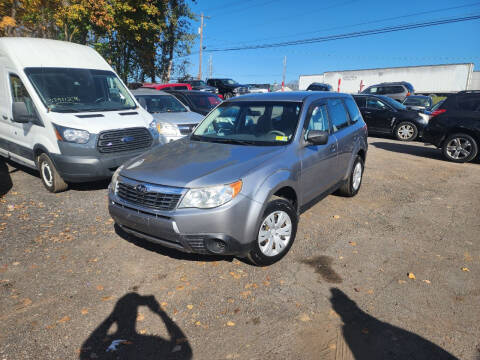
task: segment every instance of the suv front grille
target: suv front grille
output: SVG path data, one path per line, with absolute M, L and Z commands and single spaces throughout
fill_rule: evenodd
M 182 135 L 189 135 L 193 130 L 196 125 L 197 124 L 180 124 L 182 125 L 178 125 L 179 130 Z
M 149 189 L 146 191 L 139 191 L 136 186 L 120 182 L 117 184 L 117 194 L 121 199 L 130 203 L 154 209 L 159 210 L 167 210 L 165 211 L 173 210 L 176 206 L 182 194 L 173 194 L 154 191 L 153 189 Z M 144 190 L 146 187 L 144 184 L 143 186 Z
M 145 148 L 149 148 L 152 144 L 153 140 L 149 131 L 145 128 L 127 128 L 125 129 L 121 129 L 103 132 L 99 134 L 97 145 L 98 150 L 102 153 L 110 153 L 133 150 Z

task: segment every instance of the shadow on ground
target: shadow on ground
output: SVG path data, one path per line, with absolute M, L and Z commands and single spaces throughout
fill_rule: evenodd
M 157 244 L 148 241 L 137 237 L 124 231 L 121 227 L 116 224 L 114 226 L 116 234 L 125 240 L 133 244 L 149 251 L 155 252 L 161 255 L 170 257 L 178 260 L 199 261 L 209 262 L 218 261 L 226 261 L 231 262 L 235 258 L 232 256 L 204 255 L 200 254 L 186 253 Z M 241 261 L 243 259 L 238 259 Z
M 13 186 L 9 170 L 7 165 L 4 160 L 4 159 L 0 158 L 0 197 L 1 197 L 8 193 L 12 187 Z
M 155 359 L 192 359 L 192 349 L 184 333 L 160 306 L 154 296 L 142 296 L 133 292 L 125 295 L 118 300 L 112 313 L 96 328 L 81 346 L 79 360 L 102 359 L 140 359 L 144 360 Z M 155 335 L 140 334 L 136 332 L 135 324 L 140 306 L 146 306 L 154 313 L 159 316 L 164 323 L 170 338 L 166 339 Z
M 334 309 L 340 316 L 344 324 L 342 328 L 344 338 L 356 360 L 387 359 L 395 360 L 406 359 L 428 359 L 443 360 L 447 359 L 451 360 L 457 358 L 431 342 L 411 332 L 378 320 L 363 311 L 346 295 L 340 290 L 336 288 L 331 288 L 331 296 L 330 300 Z
M 416 156 L 429 158 L 437 160 L 444 160 L 440 150 L 430 147 L 419 145 L 412 145 L 409 143 L 402 143 L 380 142 L 376 141 L 371 143 L 371 145 L 381 149 L 389 151 L 398 153 L 402 153 Z

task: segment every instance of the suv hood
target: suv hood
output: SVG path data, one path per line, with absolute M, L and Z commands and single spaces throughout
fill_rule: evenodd
M 190 111 L 186 112 L 177 112 L 155 113 L 152 114 L 154 118 L 158 122 L 164 122 L 176 124 L 197 124 L 203 120 L 204 116 L 200 114 Z
M 237 145 L 207 142 L 192 141 L 188 137 L 156 147 L 144 154 L 127 162 L 120 175 L 136 180 L 154 184 L 186 188 L 207 186 L 230 183 L 245 177 L 249 172 L 271 158 L 279 156 L 285 150 L 285 146 L 259 146 Z

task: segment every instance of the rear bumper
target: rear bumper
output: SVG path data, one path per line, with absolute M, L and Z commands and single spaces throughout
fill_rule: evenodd
M 427 126 L 424 130 L 422 138 L 424 142 L 434 145 L 437 147 L 441 147 L 443 142 L 445 138 L 445 136 L 443 133 L 434 131 L 431 127 Z

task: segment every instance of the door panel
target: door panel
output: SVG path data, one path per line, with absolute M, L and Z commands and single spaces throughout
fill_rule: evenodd
M 388 106 L 380 100 L 370 96 L 367 100 L 367 105 L 366 112 L 368 112 L 368 116 L 369 120 L 367 124 L 372 131 L 383 132 L 391 132 L 391 127 L 392 111 L 389 106 Z

